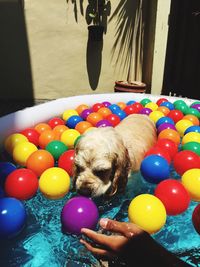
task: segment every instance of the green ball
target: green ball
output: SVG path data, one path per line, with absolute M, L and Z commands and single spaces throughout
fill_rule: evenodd
M 148 103 L 153 102 L 150 100 L 151 99 L 145 98 L 141 100 L 140 103 L 140 105 L 141 103 L 143 107 L 144 106 Z
M 49 142 L 45 149 L 49 152 L 51 153 L 55 160 L 56 162 L 62 154 L 66 151 L 68 150 L 68 148 L 63 142 L 58 140 L 54 140 L 54 141 Z
M 200 156 L 200 143 L 196 142 L 187 142 L 189 143 L 185 143 L 182 147 L 182 150 L 188 150 L 192 151 Z
M 196 101 L 194 102 L 189 106 L 192 107 L 193 105 L 200 104 L 200 101 Z
M 190 114 L 196 116 L 198 118 L 200 118 L 200 112 L 196 109 L 192 108 L 188 108 L 187 113 L 185 114 Z
M 82 137 L 82 135 L 81 135 L 77 137 L 74 143 L 74 147 L 76 147 L 76 146 Z
M 176 109 L 178 109 L 178 107 L 182 105 L 186 105 L 186 102 L 180 99 L 178 101 L 177 99 L 174 103 L 173 101 L 173 104 Z
M 184 115 L 188 113 L 187 112 L 189 108 L 187 105 L 188 104 L 182 103 L 178 103 L 180 104 L 176 104 L 175 109 L 176 109 L 182 112 Z

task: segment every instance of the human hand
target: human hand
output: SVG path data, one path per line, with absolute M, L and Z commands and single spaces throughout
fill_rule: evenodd
M 119 255 L 123 248 L 128 242 L 132 237 L 133 237 L 141 234 L 145 232 L 133 223 L 121 222 L 116 221 L 105 218 L 102 218 L 99 223 L 102 229 L 115 233 L 114 235 L 109 235 L 109 236 L 104 234 L 98 233 L 89 229 L 83 228 L 81 229 L 81 233 L 90 239 L 92 242 L 87 241 L 83 239 L 80 240 L 81 243 L 85 245 L 88 250 L 97 256 L 101 258 L 113 258 Z

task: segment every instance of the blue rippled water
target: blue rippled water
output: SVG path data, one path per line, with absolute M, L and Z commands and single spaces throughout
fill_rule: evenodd
M 28 217 L 26 225 L 23 231 L 15 239 L 0 241 L 1 249 L 0 266 L 5 267 L 61 267 L 65 266 L 70 267 L 76 267 L 80 266 L 87 267 L 91 266 L 96 267 L 100 266 L 99 262 L 86 250 L 84 246 L 79 243 L 79 237 L 65 234 L 62 233 L 60 217 L 61 211 L 66 201 L 75 194 L 70 193 L 60 200 L 50 200 L 45 198 L 39 191 L 34 198 L 24 202 Z M 169 250 L 175 253 L 193 266 L 200 266 L 200 257 L 198 252 L 200 247 L 199 236 L 194 229 L 191 219 L 193 210 L 197 203 L 191 202 L 190 206 L 186 212 L 177 216 L 168 216 L 166 224 L 161 231 L 154 235 L 154 238 Z M 130 201 L 137 195 L 143 193 L 153 193 L 154 186 L 144 181 L 139 172 L 131 176 L 128 182 L 126 193 L 123 195 L 119 195 L 104 204 L 101 200 L 95 200 L 99 210 L 100 217 L 107 217 L 116 219 L 122 221 L 128 221 L 127 211 Z

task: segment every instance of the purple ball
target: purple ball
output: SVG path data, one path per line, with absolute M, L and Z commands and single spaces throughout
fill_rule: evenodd
M 190 107 L 193 108 L 199 111 L 200 113 L 200 104 L 195 104 Z
M 79 235 L 81 232 L 81 228 L 84 228 L 95 229 L 96 226 L 99 218 L 99 215 L 97 207 L 94 202 L 90 199 L 82 196 L 78 196 L 80 197 L 75 197 L 68 200 L 66 204 L 64 206 L 61 213 L 61 221 L 63 229 L 63 231 L 72 234 Z
M 91 109 L 85 109 L 85 111 L 84 109 L 80 115 L 84 120 L 86 120 L 88 115 L 93 112 Z
M 162 123 L 158 128 L 157 130 L 158 134 L 162 131 L 166 129 L 171 129 L 176 130 L 176 128 L 173 124 L 169 123 Z
M 107 101 L 105 101 L 101 103 L 105 106 L 103 107 L 107 107 L 111 105 L 111 103 Z
M 113 126 L 112 125 L 108 120 L 104 119 L 102 121 L 101 119 L 98 123 L 97 121 L 96 127 L 98 128 L 103 127 Z
M 142 108 L 139 113 L 141 114 L 148 115 L 152 112 L 152 109 L 148 108 Z

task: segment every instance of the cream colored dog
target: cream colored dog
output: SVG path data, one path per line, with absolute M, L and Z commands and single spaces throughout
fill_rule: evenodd
M 155 125 L 148 116 L 144 115 L 134 114 L 129 116 L 122 120 L 115 128 L 111 127 L 104 127 L 95 129 L 82 136 L 75 149 L 75 160 L 74 175 L 73 179 L 75 188 L 77 192 L 83 195 L 94 197 L 97 197 L 103 195 L 113 195 L 117 192 L 122 192 L 125 188 L 127 183 L 127 179 L 131 171 L 135 171 L 139 170 L 141 162 L 147 150 L 155 144 L 157 138 Z

